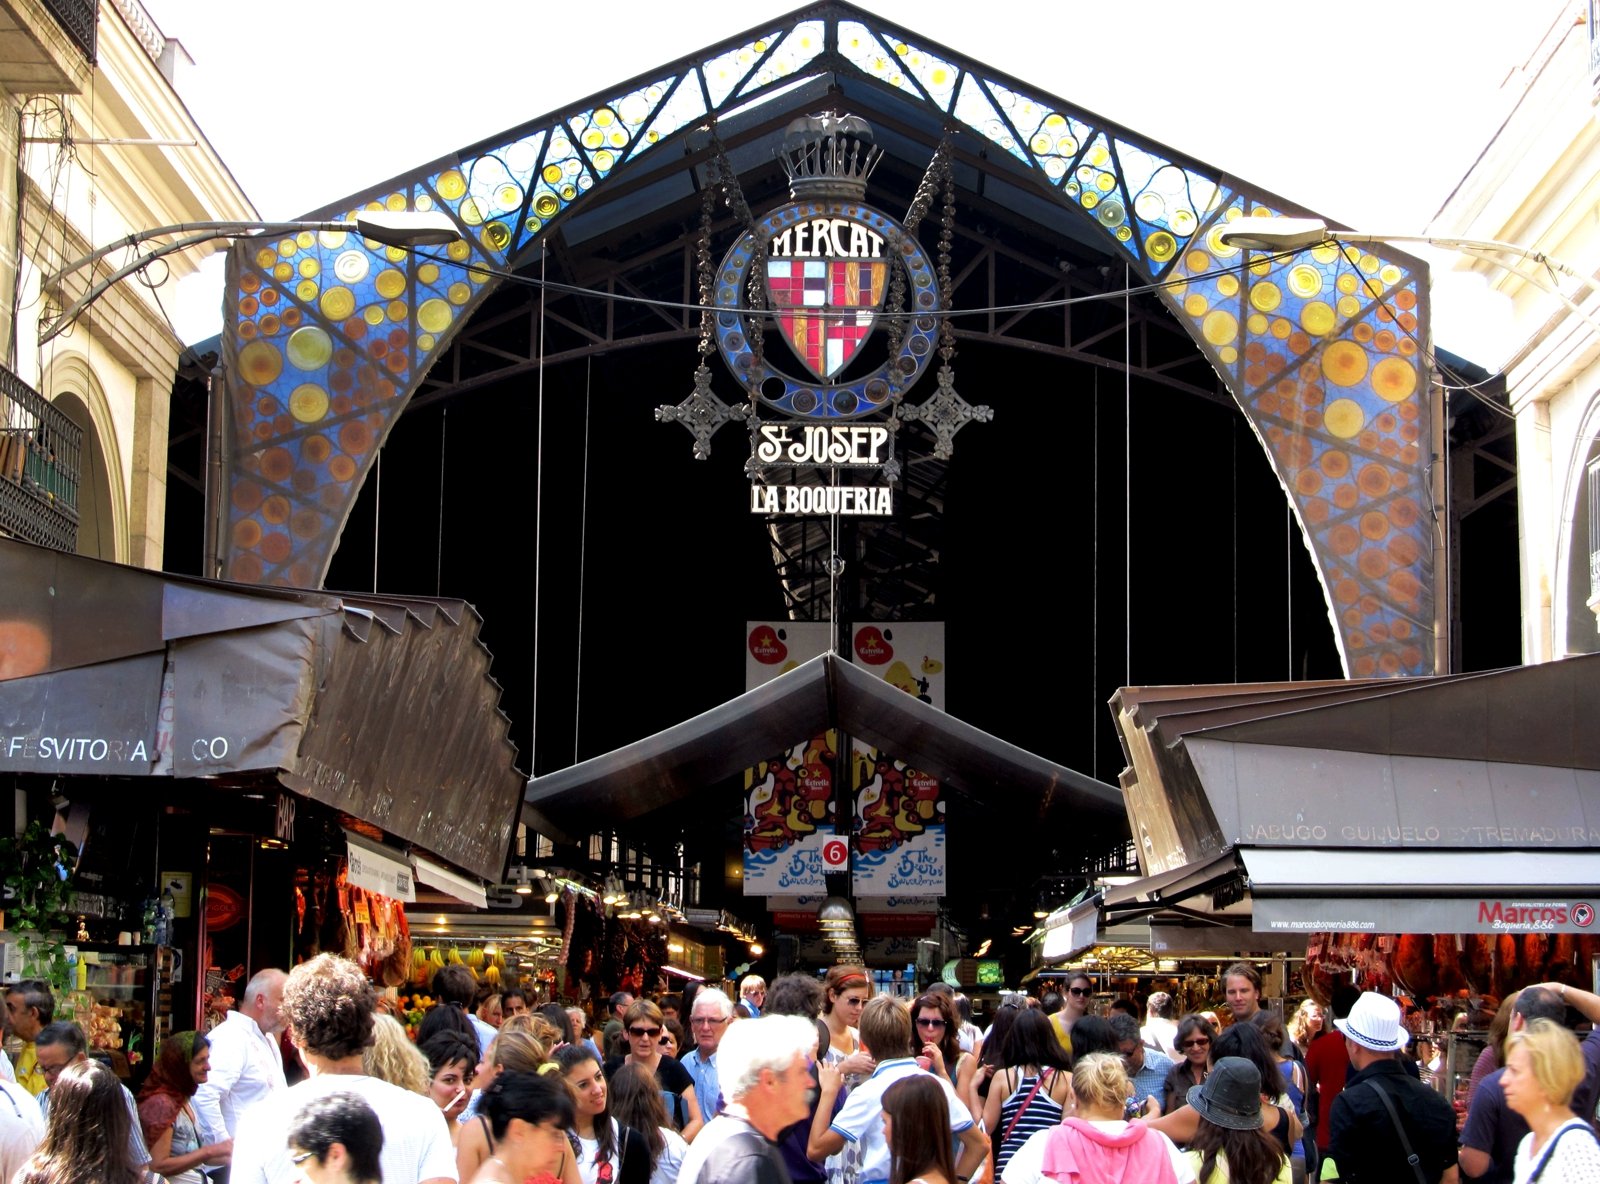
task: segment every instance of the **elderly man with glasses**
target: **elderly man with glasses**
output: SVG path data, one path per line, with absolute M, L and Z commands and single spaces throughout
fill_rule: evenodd
M 58 1021 L 46 1025 L 35 1034 L 36 1066 L 48 1086 L 37 1098 L 41 1117 L 47 1124 L 49 1118 L 50 1092 L 61 1072 L 69 1066 L 87 1060 L 87 1042 L 83 1031 L 74 1023 Z M 149 1166 L 151 1158 L 143 1138 L 136 1101 L 124 1085 L 122 1089 L 129 1114 L 129 1132 L 128 1136 L 129 1164 L 141 1172 Z
M 716 1055 L 733 1015 L 733 1003 L 723 992 L 715 988 L 704 988 L 696 994 L 689 1019 L 694 1048 L 680 1055 L 680 1060 L 694 1081 L 696 1094 L 702 1113 L 708 1120 L 720 1112 L 722 1101 Z

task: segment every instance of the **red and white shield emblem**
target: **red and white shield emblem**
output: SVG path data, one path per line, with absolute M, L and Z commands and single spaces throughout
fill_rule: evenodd
M 770 302 L 779 311 L 778 324 L 797 357 L 821 381 L 828 382 L 843 370 L 872 331 L 886 292 L 888 269 L 887 260 L 772 256 L 767 259 L 767 284 Z

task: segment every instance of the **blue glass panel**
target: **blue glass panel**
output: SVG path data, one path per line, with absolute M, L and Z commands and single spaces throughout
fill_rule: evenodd
M 1024 162 L 1032 164 L 1031 159 L 1008 125 L 1000 116 L 983 85 L 973 74 L 964 76 L 954 108 L 955 116 Z
M 739 94 L 744 95 L 770 83 L 786 78 L 800 70 L 820 54 L 825 44 L 826 30 L 825 23 L 819 20 L 801 21 L 785 35 L 777 47 L 762 63 L 758 71 L 746 84 L 739 88 Z
M 869 76 L 886 82 L 918 98 L 924 97 L 896 54 L 891 52 L 867 26 L 858 21 L 846 20 L 838 24 L 839 49 L 842 56 Z
M 647 101 L 659 104 L 644 134 L 635 138 L 633 146 L 628 153 L 629 160 L 662 139 L 703 117 L 706 113 L 705 100 L 699 84 L 692 75 L 684 79 L 668 97 L 665 88 L 651 87 L 646 93 Z

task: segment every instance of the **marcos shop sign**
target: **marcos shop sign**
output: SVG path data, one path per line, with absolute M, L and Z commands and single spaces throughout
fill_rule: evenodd
M 1253 901 L 1253 930 L 1259 932 L 1450 933 L 1563 933 L 1582 934 L 1595 930 L 1597 901 L 1588 899 L 1407 898 L 1318 898 L 1264 899 L 1258 896 Z

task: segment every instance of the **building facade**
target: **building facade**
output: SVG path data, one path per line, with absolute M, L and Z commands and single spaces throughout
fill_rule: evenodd
M 1600 650 L 1600 355 L 1600 302 L 1592 282 L 1600 256 L 1600 48 L 1592 4 L 1567 2 L 1551 5 L 1551 20 L 1541 41 L 1510 67 L 1504 87 L 1503 117 L 1489 133 L 1481 154 L 1428 228 L 1428 234 L 1514 244 L 1545 254 L 1550 263 L 1508 252 L 1463 254 L 1455 266 L 1476 271 L 1508 301 L 1513 328 L 1506 358 L 1477 360 L 1504 371 L 1510 415 L 1514 418 L 1521 583 L 1523 661 L 1533 663 Z
M 150 229 L 198 221 L 254 218 L 254 209 L 185 108 L 173 81 L 188 59 L 180 43 L 165 38 L 136 0 L 3 0 L 4 30 L 0 32 L 0 149 L 24 165 L 0 180 L 0 338 L 5 344 L 0 395 L 0 532 L 105 559 L 153 568 L 162 566 L 168 442 L 168 401 L 182 346 L 161 302 L 172 305 L 171 285 L 194 270 L 202 256 L 194 251 L 171 254 L 108 289 L 74 318 L 61 316 L 95 285 L 134 259 L 134 248 L 122 249 L 56 280 L 55 275 L 101 246 Z M 44 344 L 39 339 L 53 325 L 62 331 Z

